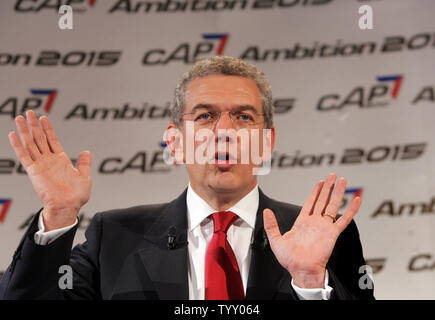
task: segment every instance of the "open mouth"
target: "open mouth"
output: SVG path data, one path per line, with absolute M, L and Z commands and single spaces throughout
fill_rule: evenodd
M 220 161 L 229 161 L 230 159 L 230 157 L 229 152 L 221 153 L 216 152 L 215 155 L 215 160 Z
M 237 162 L 235 157 L 234 157 L 228 152 L 216 152 L 215 155 L 215 165 L 220 168 L 225 169 L 227 169 L 234 165 Z

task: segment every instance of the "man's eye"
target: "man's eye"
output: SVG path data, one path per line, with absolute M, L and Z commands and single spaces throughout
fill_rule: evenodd
M 195 120 L 210 120 L 212 117 L 210 113 L 203 113 L 199 115 L 198 115 Z
M 236 118 L 243 121 L 253 121 L 254 117 L 251 115 L 247 113 L 239 113 Z

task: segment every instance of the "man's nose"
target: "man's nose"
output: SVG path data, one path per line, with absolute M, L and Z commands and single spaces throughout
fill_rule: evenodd
M 217 132 L 218 129 L 229 129 L 234 128 L 234 123 L 231 119 L 229 112 L 222 112 L 219 118 L 215 124 L 215 131 Z
M 226 133 L 226 130 L 233 129 L 235 129 L 234 124 L 235 123 L 231 120 L 230 115 L 228 112 L 223 112 L 220 117 L 217 121 L 215 125 L 214 131 L 216 139 L 216 143 L 228 142 L 231 143 L 233 139 Z

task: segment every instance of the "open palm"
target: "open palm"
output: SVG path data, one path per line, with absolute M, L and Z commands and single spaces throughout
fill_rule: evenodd
M 40 118 L 41 128 L 34 112 L 29 110 L 26 114 L 27 118 L 27 123 L 23 116 L 19 116 L 15 119 L 18 132 L 21 136 L 21 140 L 16 132 L 9 132 L 9 140 L 17 156 L 27 173 L 33 187 L 44 207 L 44 220 L 51 220 L 56 227 L 63 227 L 57 224 L 65 224 L 75 220 L 77 214 L 81 207 L 89 200 L 92 183 L 90 172 L 91 166 L 91 154 L 88 150 L 80 153 L 77 164 L 77 168 L 73 165 L 57 138 L 54 130 L 48 118 L 44 116 Z
M 304 205 L 291 230 L 282 235 L 279 230 L 277 222 L 272 210 L 264 209 L 264 225 L 272 250 L 280 264 L 289 271 L 296 285 L 303 287 L 322 288 L 327 263 L 340 233 L 345 229 L 359 209 L 361 202 L 359 197 L 354 198 L 345 213 L 340 218 L 336 219 L 346 187 L 346 180 L 342 178 L 338 180 L 333 196 L 332 193 L 336 178 L 336 174 L 330 174 L 325 182 L 321 181 L 315 186 Z

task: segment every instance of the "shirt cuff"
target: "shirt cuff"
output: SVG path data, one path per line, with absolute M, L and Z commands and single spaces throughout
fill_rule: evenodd
M 77 217 L 75 223 L 71 225 L 66 227 L 53 230 L 46 232 L 44 232 L 45 228 L 43 221 L 42 214 L 39 215 L 38 226 L 39 230 L 34 234 L 34 240 L 36 244 L 41 245 L 45 245 L 49 244 L 71 229 L 78 223 Z
M 332 292 L 333 288 L 328 285 L 329 279 L 329 275 L 327 270 L 326 269 L 325 277 L 324 288 L 301 288 L 295 285 L 292 278 L 291 284 L 297 295 L 301 300 L 329 300 Z

